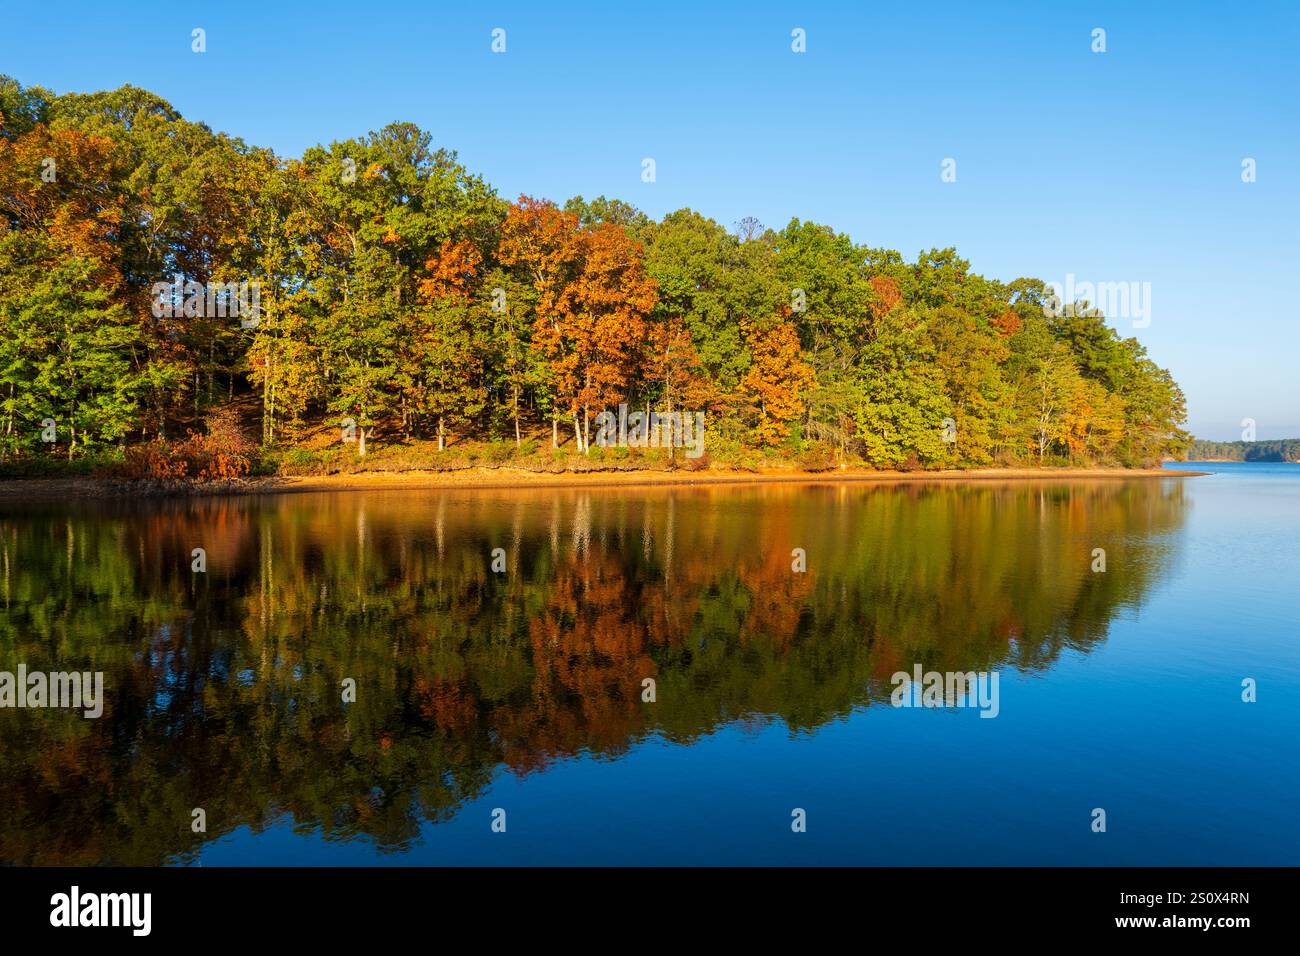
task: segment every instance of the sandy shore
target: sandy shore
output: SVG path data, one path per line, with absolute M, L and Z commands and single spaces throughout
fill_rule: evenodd
M 1159 469 L 1087 468 L 998 468 L 963 470 L 902 472 L 898 471 L 839 470 L 816 473 L 771 470 L 756 472 L 726 471 L 689 472 L 621 471 L 551 474 L 504 468 L 484 468 L 450 472 L 408 471 L 265 478 L 186 489 L 179 494 L 212 495 L 276 494 L 326 491 L 547 488 L 664 486 L 706 486 L 740 484 L 794 483 L 811 484 L 868 482 L 873 483 L 925 483 L 929 482 L 1035 480 L 1040 481 L 1119 480 L 1202 476 L 1209 472 Z M 10 505 L 25 500 L 42 501 L 110 497 L 156 496 L 161 492 L 144 490 L 126 483 L 85 478 L 0 480 L 0 500 Z

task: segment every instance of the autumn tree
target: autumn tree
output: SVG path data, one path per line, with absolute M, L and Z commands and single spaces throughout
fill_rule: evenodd
M 499 253 L 504 264 L 522 269 L 530 278 L 535 295 L 532 345 L 545 359 L 558 408 L 566 410 L 571 418 L 577 449 L 585 453 L 589 447 L 590 420 L 593 412 L 622 399 L 631 385 L 645 336 L 644 321 L 656 303 L 656 283 L 645 274 L 640 247 L 621 227 L 608 222 L 584 229 L 576 216 L 547 203 L 524 197 L 506 214 Z
M 793 324 L 786 316 L 777 316 L 761 323 L 746 320 L 741 325 L 753 360 L 741 383 L 741 390 L 757 410 L 756 436 L 763 444 L 776 445 L 789 436 L 791 426 L 804 412 L 803 395 L 814 386 L 814 370 L 801 356 L 797 333 Z
M 393 124 L 366 138 L 309 149 L 303 160 L 308 172 L 306 199 L 311 221 L 310 255 L 315 264 L 312 308 L 321 316 L 316 323 L 330 412 L 356 422 L 359 454 L 364 455 L 372 432 L 385 418 L 409 419 L 414 383 L 401 331 L 413 328 L 412 312 L 422 308 L 417 292 L 422 273 L 441 245 L 457 233 L 488 229 L 500 207 L 493 192 L 477 177 L 470 175 L 449 151 L 431 149 L 429 135 L 410 124 Z M 435 333 L 416 344 L 433 350 L 445 363 L 449 350 L 461 349 L 454 310 L 440 314 Z
M 137 426 L 142 378 L 137 360 L 144 344 L 139 323 L 125 306 L 125 284 L 116 256 L 115 242 L 124 217 L 124 200 L 119 184 L 124 158 L 109 138 L 35 124 L 14 136 L 0 137 L 0 324 L 0 409 L 3 415 L 4 453 L 56 443 L 71 458 L 78 450 L 117 441 Z M 44 440 L 52 428 L 56 442 Z
M 701 359 L 685 323 L 678 319 L 670 319 L 664 322 L 650 324 L 647 344 L 645 350 L 646 361 L 645 366 L 646 385 L 654 400 L 660 403 L 667 413 L 680 408 L 699 409 L 719 401 L 718 391 L 705 372 Z
M 420 284 L 420 294 L 429 307 L 412 311 L 406 330 L 406 351 L 410 358 L 409 379 L 410 406 L 407 415 L 428 415 L 435 421 L 439 451 L 445 450 L 447 422 L 458 424 L 469 420 L 483 408 L 486 396 L 483 382 L 488 306 L 479 293 L 482 254 L 470 240 L 462 239 L 446 241 L 426 263 L 426 275 Z

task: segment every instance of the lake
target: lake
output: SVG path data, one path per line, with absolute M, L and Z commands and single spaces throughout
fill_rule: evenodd
M 1295 795 L 1300 789 L 1300 464 L 1186 464 L 1215 474 L 1200 478 L 326 493 L 179 500 L 0 505 L 0 671 L 103 672 L 103 716 L 51 708 L 0 708 L 0 864 L 1012 864 L 1298 864 L 1300 855 Z M 997 674 L 997 713 L 974 706 L 893 707 L 894 676 L 922 672 Z

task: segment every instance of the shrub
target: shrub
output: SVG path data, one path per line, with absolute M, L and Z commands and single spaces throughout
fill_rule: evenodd
M 177 446 L 156 439 L 147 443 L 131 446 L 126 450 L 122 467 L 122 476 L 131 479 L 167 482 L 177 482 L 185 480 L 189 473 L 189 463 L 177 453 Z
M 123 471 L 126 477 L 167 483 L 227 481 L 245 477 L 250 473 L 254 447 L 240 429 L 234 413 L 229 410 L 218 410 L 208 416 L 204 435 L 189 430 L 185 439 L 175 443 L 156 440 L 128 448 L 124 456 Z
M 693 471 L 703 471 L 709 469 L 711 465 L 711 460 L 707 451 L 696 457 L 683 457 L 677 460 L 688 470 Z
M 826 443 L 821 441 L 809 444 L 799 455 L 798 462 L 801 469 L 810 472 L 823 472 L 835 468 L 835 461 L 832 448 Z

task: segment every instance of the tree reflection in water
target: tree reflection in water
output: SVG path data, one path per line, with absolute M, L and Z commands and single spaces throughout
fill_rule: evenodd
M 330 838 L 367 837 L 379 850 L 400 850 L 418 837 L 422 820 L 445 820 L 504 768 L 525 775 L 580 751 L 615 757 L 651 733 L 684 745 L 730 722 L 778 721 L 808 731 L 852 709 L 887 702 L 895 670 L 1047 669 L 1067 647 L 1085 652 L 1104 638 L 1113 615 L 1138 603 L 1167 566 L 1186 505 L 1178 481 L 1140 481 L 776 486 L 707 489 L 347 493 L 12 509 L 0 514 L 3 616 L 0 667 L 104 671 L 106 714 L 96 722 L 65 711 L 0 710 L 0 862 L 27 864 L 159 864 L 239 826 L 258 828 L 285 816 Z M 189 830 L 194 807 L 206 808 L 209 833 Z M 189 569 L 194 547 L 207 549 L 207 573 Z M 357 702 L 341 703 L 342 680 L 357 680 Z M 1097 546 L 1107 550 L 1107 572 L 1089 570 Z M 792 572 L 793 548 L 807 550 L 807 572 Z M 656 680 L 656 703 L 641 702 L 644 678 Z M 506 551 L 506 572 L 492 573 L 490 552 Z

